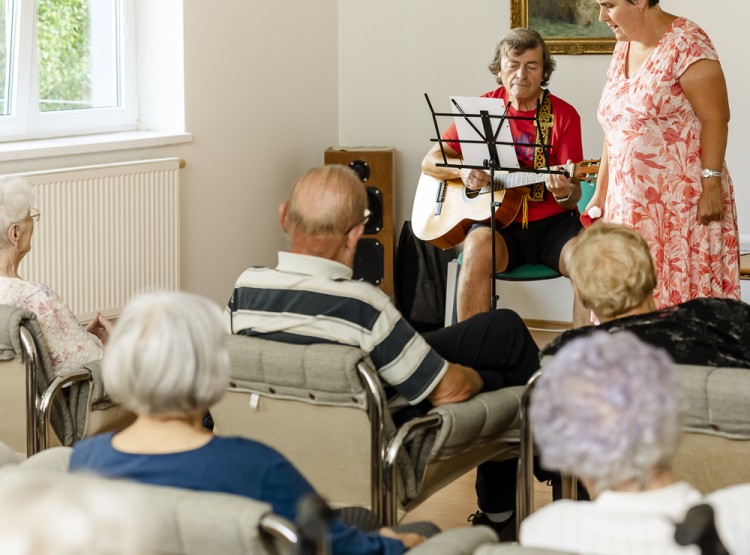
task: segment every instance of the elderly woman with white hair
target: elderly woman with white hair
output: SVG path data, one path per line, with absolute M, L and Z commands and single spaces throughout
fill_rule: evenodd
M 683 520 L 691 507 L 703 502 L 701 493 L 686 482 L 675 482 L 671 468 L 681 433 L 685 404 L 681 396 L 677 374 L 667 352 L 644 343 L 631 333 L 598 333 L 571 341 L 544 368 L 531 399 L 530 417 L 543 465 L 550 469 L 577 476 L 592 495 L 593 501 L 557 501 L 539 510 L 524 521 L 520 533 L 520 544 L 586 554 L 608 555 L 644 553 L 698 553 L 697 549 L 679 547 L 675 541 L 675 524 Z M 715 508 L 719 533 L 727 533 L 731 516 L 718 501 Z
M 30 250 L 35 224 L 40 218 L 39 210 L 33 208 L 34 194 L 32 186 L 23 178 L 0 180 L 0 269 L 0 303 L 18 307 L 35 313 L 40 324 L 52 361 L 53 371 L 57 373 L 76 368 L 85 363 L 102 358 L 103 346 L 107 341 L 111 323 L 99 314 L 86 328 L 82 326 L 64 301 L 45 284 L 24 280 L 18 273 L 19 266 L 24 257 Z
M 229 383 L 230 361 L 219 307 L 197 295 L 175 292 L 158 292 L 135 297 L 126 306 L 114 330 L 102 363 L 103 382 L 112 399 L 136 413 L 137 420 L 125 430 L 85 439 L 76 445 L 71 456 L 70 469 L 92 471 L 108 477 L 128 478 L 144 483 L 241 495 L 269 503 L 277 514 L 295 521 L 298 500 L 315 490 L 281 454 L 271 448 L 247 438 L 216 436 L 202 426 L 202 417 L 211 406 L 221 398 Z M 381 530 L 381 534 L 364 533 L 335 519 L 329 528 L 333 554 L 400 554 L 424 538 L 415 534 L 397 534 L 389 529 Z

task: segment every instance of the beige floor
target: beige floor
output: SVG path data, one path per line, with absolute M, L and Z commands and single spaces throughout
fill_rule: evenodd
M 475 471 L 471 471 L 447 486 L 431 497 L 421 505 L 406 515 L 402 522 L 431 521 L 444 530 L 465 526 L 469 526 L 467 518 L 476 511 L 476 496 L 474 488 Z M 526 323 L 532 328 L 532 335 L 540 348 L 557 336 L 559 332 L 543 331 L 550 329 L 564 329 L 570 327 L 569 324 L 530 321 Z M 534 508 L 537 509 L 552 501 L 551 488 L 542 483 L 536 482 L 534 496 Z

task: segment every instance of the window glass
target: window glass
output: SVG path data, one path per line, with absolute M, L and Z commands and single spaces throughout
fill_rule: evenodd
M 43 112 L 116 107 L 120 105 L 119 90 L 118 13 L 117 0 L 37 0 L 37 39 L 39 111 Z
M 12 52 L 10 45 L 12 16 L 10 12 L 12 5 L 12 1 L 0 0 L 0 96 L 0 115 L 7 115 L 9 112 L 8 108 L 9 98 L 10 69 L 11 65 L 8 60 Z

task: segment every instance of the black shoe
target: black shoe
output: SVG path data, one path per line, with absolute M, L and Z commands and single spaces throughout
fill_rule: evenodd
M 479 525 L 485 525 L 491 527 L 497 534 L 501 542 L 512 542 L 516 541 L 515 513 L 505 520 L 501 522 L 493 522 L 483 511 L 479 510 L 468 517 L 467 521 L 471 523 L 472 526 Z

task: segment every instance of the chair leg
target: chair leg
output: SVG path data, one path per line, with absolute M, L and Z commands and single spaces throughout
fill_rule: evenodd
M 563 475 L 561 478 L 561 495 L 563 499 L 578 500 L 578 481 L 576 477 L 572 475 Z
M 456 323 L 457 321 L 457 296 L 458 274 L 460 270 L 460 266 L 456 258 L 448 263 L 446 286 L 446 298 L 445 307 L 444 324 L 446 327 Z
M 521 522 L 533 512 L 534 491 L 533 486 L 534 482 L 533 463 L 534 452 L 533 431 L 528 416 L 528 409 L 531 396 L 537 379 L 541 374 L 540 370 L 530 378 L 521 398 L 520 413 L 520 439 L 518 473 L 516 496 L 516 527 L 517 537 L 520 532 Z

